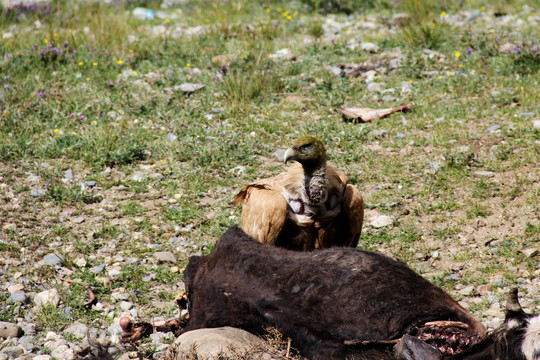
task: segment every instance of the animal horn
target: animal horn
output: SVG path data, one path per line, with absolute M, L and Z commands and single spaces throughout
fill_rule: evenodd
M 518 288 L 516 287 L 511 289 L 508 295 L 506 306 L 506 310 L 509 311 L 517 312 L 522 311 L 522 309 L 518 299 Z

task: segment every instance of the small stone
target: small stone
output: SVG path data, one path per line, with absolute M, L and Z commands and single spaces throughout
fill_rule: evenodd
M 501 287 L 507 286 L 507 282 L 503 279 L 496 279 L 493 283 L 494 286 Z
M 133 308 L 134 304 L 131 302 L 127 301 L 123 301 L 121 302 L 120 303 L 120 307 L 123 311 L 127 311 Z
M 44 196 L 46 194 L 46 190 L 44 189 L 35 189 L 31 190 L 31 196 L 38 198 Z
M 121 274 L 121 269 L 115 268 L 113 268 L 108 270 L 108 276 L 112 278 L 117 277 Z
M 73 178 L 74 178 L 72 169 L 67 169 L 69 170 L 66 170 L 64 174 L 64 178 L 67 180 L 73 180 Z
M 48 254 L 43 258 L 43 262 L 48 265 L 53 266 L 62 266 L 62 261 L 63 261 L 60 257 L 55 254 Z
M 51 351 L 51 356 L 59 360 L 74 360 L 75 358 L 75 350 L 71 348 L 67 345 L 60 345 Z
M 469 296 L 473 294 L 474 290 L 474 284 L 473 286 L 472 284 L 467 286 L 460 291 L 462 295 L 467 296 Z
M 13 293 L 18 291 L 22 291 L 25 288 L 24 285 L 20 284 L 10 284 L 7 288 L 7 289 L 9 293 Z
M 154 274 L 150 274 L 152 275 L 148 275 L 144 277 L 142 277 L 142 281 L 145 282 L 149 282 L 156 277 L 155 276 Z
M 24 333 L 24 332 L 21 327 L 15 324 L 7 322 L 1 321 L 0 322 L 0 338 L 6 339 L 8 338 L 12 338 L 16 337 L 17 338 L 21 337 Z
M 371 92 L 381 92 L 383 89 L 382 85 L 380 83 L 372 82 L 367 85 L 367 90 Z
M 399 132 L 399 133 L 396 134 L 396 138 L 400 140 L 404 139 L 405 138 L 405 134 Z
M 371 53 L 375 53 L 379 51 L 379 47 L 376 44 L 368 42 L 365 42 L 360 44 L 360 49 Z
M 486 130 L 487 133 L 495 133 L 500 132 L 501 126 L 497 124 L 495 124 L 493 125 L 488 127 Z
M 505 42 L 507 43 L 501 45 L 498 50 L 501 53 L 515 53 L 518 48 L 518 45 L 513 44 L 509 42 Z
M 452 273 L 454 274 L 451 274 L 447 276 L 446 275 L 446 279 L 451 280 L 459 280 L 461 278 L 460 274 L 456 273 Z
M 92 180 L 87 180 L 89 181 L 84 181 L 83 184 L 85 186 L 88 188 L 91 188 L 97 185 L 96 181 Z
M 285 150 L 281 149 L 279 149 L 275 151 L 273 155 L 276 160 L 283 163 L 284 159 Z
M 74 264 L 78 266 L 80 268 L 85 268 L 87 264 L 87 262 L 84 257 L 79 257 L 74 260 Z
M 85 217 L 83 216 L 77 216 L 70 219 L 71 222 L 76 224 L 80 224 L 85 221 Z
M 491 171 L 480 170 L 473 172 L 473 175 L 477 177 L 488 178 L 492 177 L 496 174 L 495 173 Z
M 98 265 L 93 267 L 89 270 L 94 273 L 99 273 L 101 272 L 105 269 L 105 265 Z
M 535 116 L 535 113 L 533 112 L 521 112 L 518 114 L 520 118 L 530 118 Z
M 489 292 L 493 290 L 493 284 L 489 283 L 488 284 L 480 285 L 479 285 L 476 290 L 479 295 L 484 296 L 488 295 Z
M 157 263 L 168 262 L 175 262 L 177 261 L 173 253 L 169 251 L 161 251 L 163 252 L 158 252 L 154 253 L 154 258 L 159 262 Z
M 9 358 L 16 358 L 22 355 L 24 352 L 25 351 L 23 347 L 19 346 L 7 346 L 1 349 L 2 353 L 8 355 Z
M 521 251 L 526 257 L 531 258 L 536 256 L 537 254 L 538 256 L 539 250 L 537 249 L 530 248 L 528 249 L 522 249 Z
M 539 129 L 540 127 L 540 120 L 534 120 L 533 122 L 533 126 L 535 129 Z
M 177 140 L 177 136 L 174 134 L 175 133 L 169 132 L 166 137 L 166 140 L 172 142 L 173 142 Z
M 34 297 L 34 303 L 38 309 L 47 306 L 57 307 L 60 301 L 60 296 L 58 292 L 55 288 L 47 290 L 46 290 L 39 293 Z
M 285 48 L 275 52 L 274 54 L 269 55 L 270 58 L 276 60 L 293 60 L 296 58 L 289 49 Z
M 18 291 L 11 293 L 10 297 L 7 299 L 7 303 L 18 304 L 25 304 L 30 302 L 30 298 L 29 297 L 25 292 L 21 291 Z
M 201 84 L 185 83 L 175 87 L 175 90 L 179 89 L 180 90 L 185 93 L 191 93 L 201 89 L 205 87 L 205 85 Z
M 76 322 L 64 330 L 64 333 L 68 333 L 80 339 L 82 339 L 86 337 L 88 333 L 89 328 L 85 324 L 78 322 Z
M 38 355 L 34 357 L 33 360 L 50 360 L 53 358 L 49 355 Z
M 392 224 L 394 220 L 392 217 L 385 215 L 380 215 L 373 218 L 370 221 L 371 226 L 375 228 L 380 228 L 391 225 Z

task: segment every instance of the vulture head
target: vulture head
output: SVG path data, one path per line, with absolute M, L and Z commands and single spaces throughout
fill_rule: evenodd
M 285 163 L 294 159 L 305 167 L 316 167 L 326 163 L 326 150 L 324 144 L 317 138 L 310 136 L 306 136 L 300 138 L 294 142 L 290 148 L 285 151 L 284 158 Z

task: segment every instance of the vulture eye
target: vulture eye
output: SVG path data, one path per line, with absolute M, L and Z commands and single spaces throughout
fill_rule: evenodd
M 313 145 L 311 144 L 306 144 L 308 145 L 303 145 L 299 147 L 300 152 L 305 153 L 310 153 L 313 149 Z

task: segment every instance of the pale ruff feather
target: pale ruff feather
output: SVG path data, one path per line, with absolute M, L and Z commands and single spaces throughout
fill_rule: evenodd
M 537 315 L 528 321 L 528 326 L 527 326 L 524 338 L 521 349 L 527 360 L 540 360 L 540 315 Z

